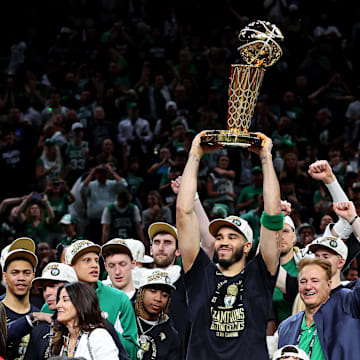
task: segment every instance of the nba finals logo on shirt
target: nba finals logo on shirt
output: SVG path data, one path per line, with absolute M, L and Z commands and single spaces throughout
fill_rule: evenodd
M 215 331 L 216 337 L 223 338 L 229 338 L 238 337 L 240 332 L 245 329 L 245 312 L 242 301 L 243 281 L 239 280 L 236 282 L 229 285 L 227 279 L 218 283 L 215 293 L 211 300 L 212 305 L 210 308 L 211 323 L 210 330 Z
M 224 304 L 226 308 L 231 308 L 235 302 L 236 301 L 236 297 L 238 293 L 238 289 L 236 285 L 234 283 L 227 288 L 227 293 L 224 298 Z

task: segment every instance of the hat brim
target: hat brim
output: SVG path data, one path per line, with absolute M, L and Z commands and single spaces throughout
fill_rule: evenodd
M 22 237 L 14 240 L 10 246 L 9 251 L 9 252 L 18 249 L 24 249 L 29 251 L 33 253 L 35 253 L 35 245 L 34 241 L 30 238 L 26 237 Z
M 9 252 L 4 262 L 4 267 L 6 267 L 6 266 L 10 261 L 18 259 L 20 260 L 24 259 L 30 262 L 30 263 L 35 270 L 36 266 L 37 268 L 38 260 L 36 256 L 33 252 L 27 250 L 21 249 L 17 249 L 10 252 Z
M 337 255 L 342 256 L 340 257 L 344 258 L 343 255 L 338 252 L 331 247 L 324 244 L 313 244 L 309 246 L 309 250 L 313 253 L 315 254 L 316 251 L 320 249 L 324 249 L 328 250 Z M 345 259 L 346 261 L 346 258 Z
M 44 287 L 43 286 L 45 282 L 54 282 L 58 283 L 61 282 L 65 283 L 69 283 L 69 281 L 67 280 L 60 279 L 56 278 L 46 277 L 37 277 L 39 278 L 35 278 L 32 282 L 32 286 L 38 288 Z
M 158 283 L 154 282 L 154 283 L 145 284 L 141 286 L 140 287 L 140 288 L 144 288 L 151 287 L 155 285 L 164 287 L 169 289 L 170 291 L 175 290 L 176 290 L 176 287 L 174 285 L 170 284 Z
M 86 253 L 90 252 L 94 252 L 98 254 L 98 256 L 101 252 L 101 248 L 99 245 L 93 244 L 95 245 L 92 245 L 80 250 L 79 252 L 75 254 L 71 260 L 71 265 L 75 265 L 74 264 L 78 259 L 81 256 Z
M 178 236 L 177 233 L 172 226 L 166 223 L 160 222 L 156 223 L 151 224 L 148 230 L 148 234 L 151 242 L 156 235 L 157 234 L 163 232 L 171 234 L 176 240 L 178 240 Z
M 153 263 L 154 261 L 154 260 L 151 256 L 147 255 L 144 255 L 143 259 L 139 260 L 136 261 L 139 263 Z
M 247 242 L 249 242 L 246 237 L 240 229 L 230 221 L 229 221 L 225 219 L 216 219 L 212 221 L 211 221 L 209 225 L 209 231 L 212 236 L 216 237 L 217 234 L 219 229 L 222 227 L 229 227 L 233 229 L 244 237 Z
M 106 252 L 110 250 L 115 250 L 121 253 L 127 254 L 130 258 L 132 260 L 133 260 L 133 256 L 131 251 L 127 246 L 120 244 L 104 244 L 101 248 L 101 254 L 105 259 L 106 255 L 107 257 Z

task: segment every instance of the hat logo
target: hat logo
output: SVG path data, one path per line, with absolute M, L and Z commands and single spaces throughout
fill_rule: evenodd
M 330 241 L 330 246 L 334 248 L 336 248 L 338 246 L 337 241 L 333 240 Z
M 167 275 L 165 278 L 165 283 L 167 284 L 171 284 L 171 281 L 169 277 Z
M 85 241 L 81 241 L 81 242 L 74 245 L 72 250 L 71 253 L 73 255 L 74 255 L 83 248 L 84 248 L 91 245 L 91 243 L 87 240 L 83 240 Z
M 52 268 L 50 273 L 52 274 L 50 275 L 57 276 L 60 274 L 60 270 L 57 268 Z
M 241 221 L 237 219 L 233 219 L 232 222 L 233 224 L 239 227 L 241 226 Z

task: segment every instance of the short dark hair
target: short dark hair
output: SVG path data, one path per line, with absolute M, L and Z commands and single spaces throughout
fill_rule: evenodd
M 28 262 L 31 266 L 31 267 L 35 273 L 35 269 L 29 260 L 29 259 L 24 258 L 20 256 L 15 258 L 14 258 L 5 263 L 3 270 L 3 272 L 6 272 L 8 267 L 12 262 L 17 261 L 24 261 Z

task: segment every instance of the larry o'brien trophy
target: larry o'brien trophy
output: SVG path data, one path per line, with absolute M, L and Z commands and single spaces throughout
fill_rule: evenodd
M 261 147 L 263 140 L 255 134 L 248 132 L 250 126 L 263 77 L 265 72 L 265 68 L 274 64 L 282 56 L 282 51 L 277 41 L 283 40 L 283 36 L 280 30 L 274 25 L 265 21 L 256 21 L 248 24 L 245 28 L 240 31 L 238 37 L 242 45 L 238 49 L 243 60 L 245 61 L 246 65 L 242 65 L 238 64 L 232 65 L 229 93 L 227 124 L 228 130 L 209 130 L 205 135 L 201 137 L 201 144 L 205 144 L 209 145 L 220 144 L 226 147 L 249 147 L 247 146 Z

